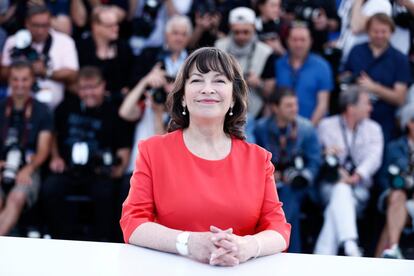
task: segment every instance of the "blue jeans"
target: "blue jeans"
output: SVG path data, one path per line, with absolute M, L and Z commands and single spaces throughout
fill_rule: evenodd
M 301 238 L 300 221 L 301 207 L 304 200 L 307 194 L 308 194 L 309 188 L 295 188 L 288 185 L 284 185 L 279 188 L 278 186 L 278 192 L 279 198 L 283 203 L 283 208 L 287 220 L 291 225 L 291 232 L 290 245 L 287 252 L 294 253 L 301 253 Z

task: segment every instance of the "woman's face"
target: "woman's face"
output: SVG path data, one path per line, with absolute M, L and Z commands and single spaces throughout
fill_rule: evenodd
M 207 119 L 215 119 L 224 121 L 226 114 L 233 105 L 233 84 L 224 74 L 214 71 L 210 71 L 207 73 L 200 73 L 195 66 L 190 72 L 189 78 L 186 81 L 184 91 L 185 91 L 182 105 L 187 107 L 190 119 L 196 119 L 200 120 Z

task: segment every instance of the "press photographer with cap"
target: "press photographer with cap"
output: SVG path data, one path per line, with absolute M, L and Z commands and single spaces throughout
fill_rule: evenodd
M 386 215 L 386 221 L 375 253 L 376 257 L 396 258 L 400 259 L 403 258 L 399 244 L 400 238 L 403 230 L 409 220 L 414 221 L 414 119 L 414 103 L 406 105 L 401 111 L 400 116 L 400 126 L 404 132 L 403 136 L 389 143 L 386 148 L 384 163 L 381 171 L 380 184 L 384 190 L 379 199 L 378 206 L 380 211 Z
M 250 89 L 249 98 L 249 115 L 253 117 L 260 115 L 264 104 L 263 97 L 270 95 L 275 87 L 274 70 L 274 64 L 275 56 L 272 49 L 264 43 L 258 40 L 255 27 L 256 16 L 254 10 L 244 7 L 239 7 L 230 11 L 229 18 L 230 32 L 228 36 L 218 40 L 214 46 L 234 56 L 241 66 L 247 83 Z

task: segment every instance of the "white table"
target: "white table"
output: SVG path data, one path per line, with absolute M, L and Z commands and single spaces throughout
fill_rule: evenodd
M 199 263 L 177 255 L 159 252 L 134 246 L 122 244 L 73 241 L 36 239 L 4 237 L 0 237 L 0 276 L 50 276 L 69 276 L 88 275 L 111 276 L 124 275 L 128 276 L 155 275 L 166 275 L 170 276 L 181 275 L 201 276 L 206 275 L 255 275 L 308 276 L 312 275 L 325 276 L 354 276 L 358 275 L 369 276 L 414 276 L 414 261 L 327 256 L 285 253 L 256 259 L 232 268 L 215 267 Z

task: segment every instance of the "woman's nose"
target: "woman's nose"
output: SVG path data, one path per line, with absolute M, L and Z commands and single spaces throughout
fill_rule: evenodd
M 204 84 L 203 89 L 202 87 L 201 93 L 206 94 L 210 94 L 215 93 L 215 91 L 213 87 L 210 82 L 207 82 L 207 80 Z

